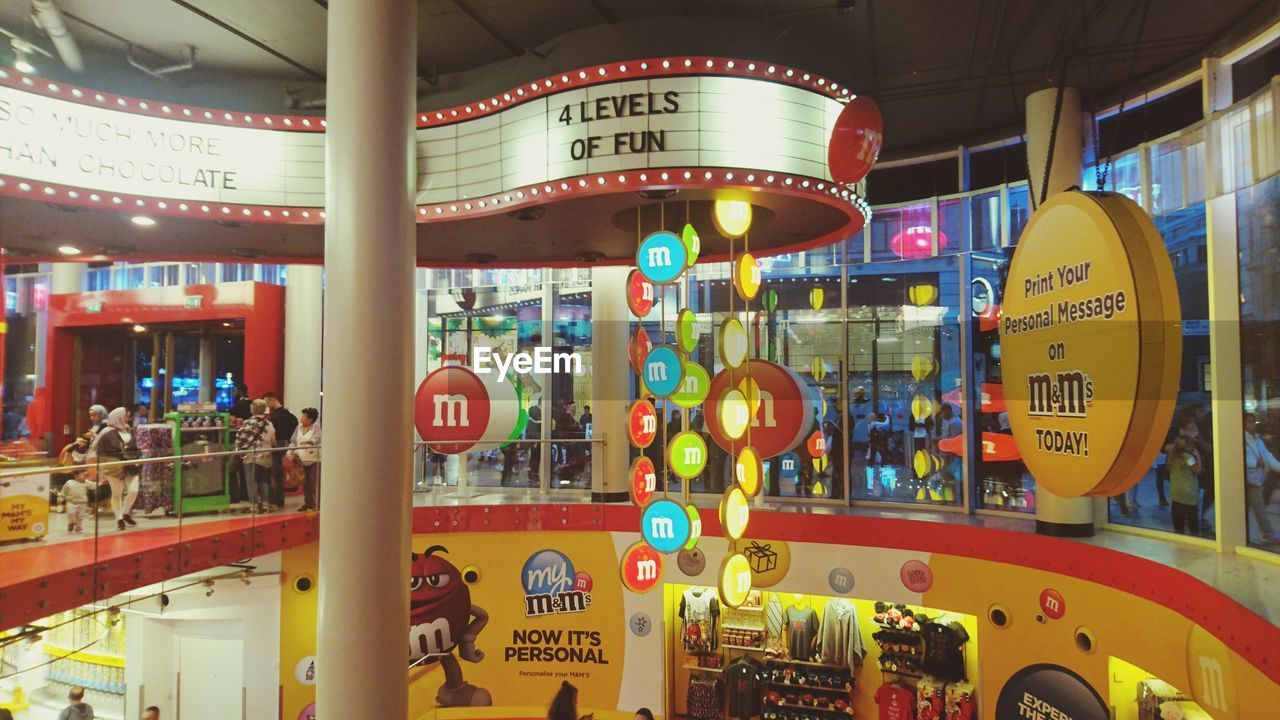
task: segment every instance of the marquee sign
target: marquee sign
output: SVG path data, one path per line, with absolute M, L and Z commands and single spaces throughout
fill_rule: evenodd
M 539 80 L 477 103 L 418 114 L 417 137 L 419 219 L 425 221 L 487 212 L 568 193 L 593 191 L 608 181 L 646 184 L 716 183 L 830 195 L 853 204 L 865 216 L 869 211 L 857 194 L 832 182 L 827 163 L 828 141 L 850 92 L 822 77 L 791 68 L 720 58 L 667 58 L 611 64 Z M 316 117 L 251 114 L 140 100 L 67 85 L 0 67 L 0 192 L 62 203 L 216 217 L 229 213 L 258 222 L 319 222 L 324 201 L 324 119 Z M 693 177 L 704 168 L 726 168 L 734 172 Z M 625 173 L 650 169 L 674 171 L 637 176 Z M 692 254 L 697 254 L 696 238 L 684 237 Z

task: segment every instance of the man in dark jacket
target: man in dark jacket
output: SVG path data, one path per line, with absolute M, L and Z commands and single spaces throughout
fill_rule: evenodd
M 247 420 L 251 415 L 251 399 L 249 398 L 248 387 L 243 383 L 238 383 L 235 387 L 235 399 L 229 413 L 231 417 L 238 421 Z
M 290 444 L 294 433 L 299 423 L 297 417 L 286 408 L 275 393 L 268 392 L 262 397 L 267 403 L 269 411 L 269 419 L 275 430 L 275 447 L 285 447 Z M 284 452 L 276 452 L 272 458 L 271 495 L 270 503 L 280 507 L 284 506 Z

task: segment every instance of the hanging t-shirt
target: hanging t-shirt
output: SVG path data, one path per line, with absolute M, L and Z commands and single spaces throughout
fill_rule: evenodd
M 832 598 L 825 606 L 822 620 L 819 647 L 819 659 L 825 663 L 848 666 L 854 668 L 862 664 L 865 651 L 853 604 L 841 598 Z
M 817 613 L 810 607 L 791 606 L 786 609 L 784 616 L 787 632 L 787 650 L 792 660 L 808 661 L 812 655 L 813 641 L 818 631 Z
M 725 671 L 725 679 L 728 697 L 728 714 L 730 718 L 745 720 L 760 714 L 761 710 L 763 666 L 757 661 L 745 655 L 735 660 Z
M 875 692 L 875 700 L 879 707 L 879 720 L 915 720 L 914 708 L 915 702 L 914 692 L 908 687 L 895 683 L 885 683 Z
M 967 678 L 964 659 L 963 644 L 969 640 L 969 634 L 959 622 L 942 623 L 933 621 L 922 624 L 921 631 L 924 641 L 924 652 L 923 669 L 924 673 L 949 682 L 956 682 Z
M 718 648 L 717 623 L 719 612 L 719 603 L 715 592 L 705 588 L 689 588 L 682 594 L 679 616 L 684 622 L 684 644 L 687 651 L 710 651 Z

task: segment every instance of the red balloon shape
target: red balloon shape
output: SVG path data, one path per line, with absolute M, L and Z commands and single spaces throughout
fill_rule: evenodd
M 828 165 L 833 180 L 840 183 L 850 184 L 858 182 L 867 176 L 877 160 L 883 143 L 883 119 L 875 102 L 868 97 L 860 96 L 848 103 L 838 117 L 833 128 L 828 148 Z
M 931 257 L 933 253 L 933 233 L 929 225 L 917 225 L 908 227 L 904 230 L 894 235 L 890 242 L 890 248 L 894 254 L 903 259 L 915 259 Z M 937 243 L 939 254 L 949 246 L 948 238 L 944 232 L 939 230 L 937 234 Z

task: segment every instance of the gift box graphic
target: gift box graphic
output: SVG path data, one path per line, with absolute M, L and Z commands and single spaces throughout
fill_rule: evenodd
M 771 549 L 771 544 L 762 544 L 752 541 L 745 551 L 751 570 L 756 573 L 762 573 L 770 571 L 776 568 L 778 559 L 778 553 Z

